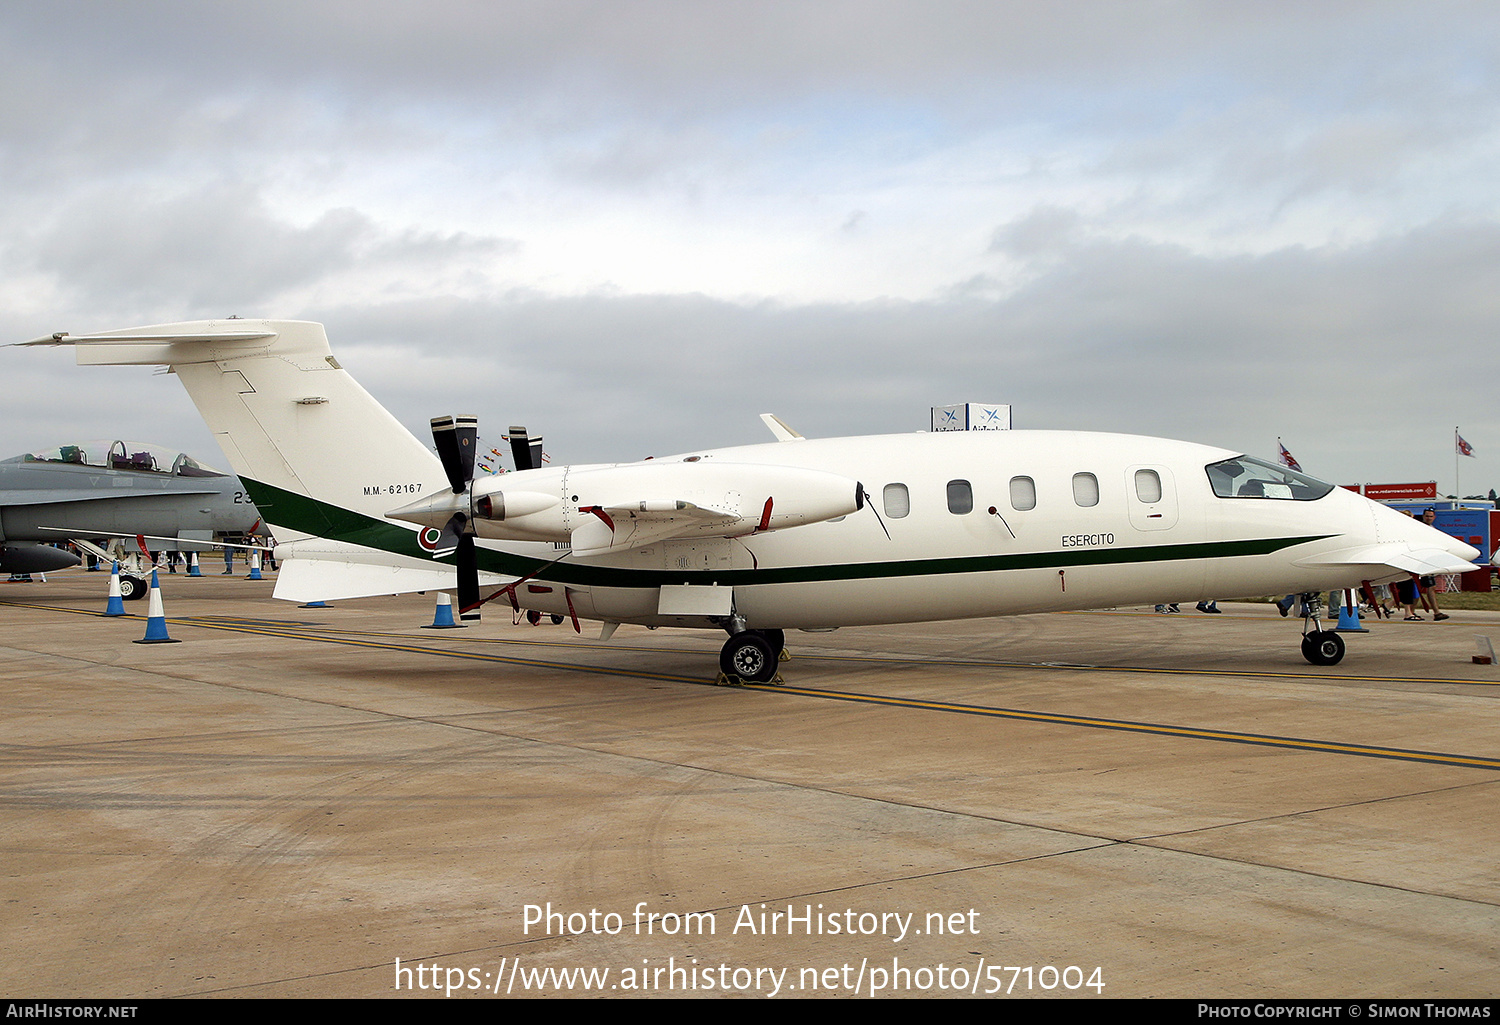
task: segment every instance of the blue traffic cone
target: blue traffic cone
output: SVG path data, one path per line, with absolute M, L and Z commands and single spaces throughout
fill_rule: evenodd
M 430 626 L 422 628 L 431 629 L 440 629 L 463 628 L 455 622 L 452 609 L 451 596 L 445 592 L 439 592 L 436 601 L 434 622 Z
M 201 577 L 202 575 L 198 560 L 197 552 L 189 552 L 189 565 L 187 575 L 193 577 Z
M 260 549 L 252 549 L 250 555 L 250 571 L 246 579 L 251 580 L 262 580 Z
M 133 643 L 151 644 L 156 643 L 179 643 L 169 637 L 167 632 L 157 572 L 153 569 L 150 587 L 147 630 L 144 638 Z
M 1358 610 L 1357 600 L 1351 592 L 1344 591 L 1344 601 L 1339 604 L 1338 622 L 1335 629 L 1339 632 L 1369 632 L 1367 628 L 1362 627 Z
M 119 575 L 119 562 L 115 561 L 111 572 L 105 616 L 120 616 L 125 614 Z

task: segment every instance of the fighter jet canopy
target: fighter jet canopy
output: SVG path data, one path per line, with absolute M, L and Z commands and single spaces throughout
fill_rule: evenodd
M 184 477 L 222 477 L 228 474 L 203 464 L 188 455 L 158 444 L 117 440 L 113 441 L 91 441 L 62 445 L 45 451 L 26 453 L 0 461 L 7 463 L 49 463 L 97 467 L 107 469 L 145 472 Z

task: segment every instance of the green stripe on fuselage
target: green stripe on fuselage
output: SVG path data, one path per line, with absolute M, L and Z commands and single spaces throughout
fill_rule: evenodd
M 618 568 L 560 561 L 540 573 L 535 579 L 591 587 L 652 588 L 666 583 L 741 586 L 989 572 L 1026 569 L 1094 566 L 1265 555 L 1332 535 L 1311 535 L 1245 540 L 896 561 L 724 570 L 650 570 Z M 434 559 L 417 544 L 418 531 L 242 477 L 249 494 L 268 521 L 305 533 L 407 557 L 453 564 L 453 556 Z M 549 564 L 547 560 L 477 547 L 478 569 L 506 576 L 523 577 Z

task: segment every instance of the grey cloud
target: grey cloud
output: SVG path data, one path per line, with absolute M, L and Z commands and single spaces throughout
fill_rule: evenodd
M 575 458 L 624 458 L 696 444 L 762 440 L 756 413 L 773 408 L 809 434 L 918 429 L 933 402 L 1013 400 L 1020 423 L 1182 435 L 1262 451 L 1292 423 L 1316 440 L 1297 454 L 1313 469 L 1322 458 L 1423 466 L 1423 428 L 1452 417 L 1497 436 L 1484 383 L 1495 378 L 1497 236 L 1488 188 L 1499 10 L 1486 4 L 1357 2 L 1278 6 L 1208 3 L 472 3 L 71 4 L 52 0 L 0 9 L 0 266 L 6 281 L 36 281 L 41 300 L 1 318 L 10 337 L 229 313 L 324 319 L 345 361 L 419 430 L 439 411 L 478 412 L 492 425 L 524 418 Z M 440 161 L 461 161 L 465 180 L 520 162 L 539 193 L 563 176 L 603 209 L 620 199 L 597 188 L 663 188 L 689 200 L 744 172 L 773 216 L 808 195 L 838 196 L 822 213 L 830 232 L 854 205 L 871 211 L 842 242 L 866 246 L 894 219 L 868 198 L 915 166 L 935 171 L 934 205 L 962 201 L 967 180 L 940 194 L 949 146 L 999 138 L 1034 167 L 1014 213 L 989 213 L 991 250 L 932 302 L 736 303 L 697 295 L 511 294 L 493 265 L 517 248 L 514 240 L 380 220 L 380 209 L 335 207 L 295 225 L 261 201 L 278 183 L 347 185 L 349 170 L 405 159 L 421 183 Z M 1378 226 L 1372 243 L 1302 248 L 1220 257 L 1119 235 L 1140 223 L 1214 224 L 1222 207 L 1241 223 L 1307 199 L 1317 222 L 1337 224 L 1330 192 Z M 46 400 L 20 399 L 7 432 L 56 419 L 63 399 L 110 394 L 93 380 L 125 381 L 119 416 L 142 415 L 136 392 L 159 395 L 150 415 L 166 425 L 194 419 L 170 379 L 61 366 Z M 377 304 L 338 304 L 345 287 Z
M 56 279 L 68 293 L 91 295 L 96 303 L 127 308 L 168 307 L 203 315 L 224 315 L 268 304 L 289 291 L 308 287 L 358 266 L 363 274 L 405 276 L 415 269 L 504 255 L 518 247 L 513 240 L 417 229 L 388 233 L 365 214 L 347 207 L 328 210 L 307 226 L 293 225 L 272 215 L 255 189 L 242 186 L 221 186 L 158 198 L 146 190 L 107 190 L 75 202 L 8 252 L 9 261 Z
M 1500 367 L 1492 337 L 1500 305 L 1500 224 L 1454 220 L 1360 248 L 1283 249 L 1260 257 L 1211 257 L 1135 240 L 1089 242 L 1003 299 L 806 304 L 734 303 L 697 295 L 552 297 L 521 292 L 489 299 L 429 297 L 365 306 L 311 306 L 274 315 L 323 320 L 342 362 L 419 437 L 435 414 L 475 413 L 492 442 L 512 422 L 543 432 L 555 458 L 574 461 L 630 459 L 700 447 L 768 441 L 756 414 L 772 410 L 811 437 L 924 429 L 930 405 L 962 401 L 1012 402 L 1019 426 L 1119 431 L 1179 437 L 1267 454 L 1280 434 L 1309 470 L 1344 481 L 1431 477 L 1448 460 L 1454 423 L 1483 451 L 1500 427 L 1488 390 Z M 119 435 L 161 437 L 157 424 L 192 418 L 191 406 L 172 382 L 130 370 L 57 368 L 58 377 L 95 393 L 106 376 L 133 399 L 120 407 Z M 55 393 L 23 405 L 22 417 L 56 417 Z M 1464 470 L 1478 475 L 1495 464 L 1482 459 Z
M 680 0 L 657 0 L 624 5 L 583 0 L 530 0 L 414 6 L 399 0 L 279 1 L 230 6 L 175 1 L 113 5 L 49 0 L 6 4 L 5 20 L 17 48 L 46 54 L 52 61 L 113 58 L 106 71 L 117 80 L 167 75 L 230 91 L 249 80 L 279 80 L 297 89 L 355 89 L 367 97 L 403 95 L 509 94 L 535 104 L 542 94 L 571 93 L 571 83 L 587 82 L 601 104 L 645 102 L 687 110 L 844 88 L 974 96 L 976 75 L 992 83 L 1153 84 L 1189 77 L 1212 89 L 1235 79 L 1267 82 L 1334 81 L 1353 60 L 1406 83 L 1413 52 L 1441 48 L 1461 57 L 1485 52 L 1478 41 L 1497 16 L 1483 4 L 1432 2 L 1420 5 L 1368 2 L 1265 6 L 1193 2 L 1084 4 L 958 0 L 940 5 L 904 2 L 762 0 L 706 4 Z M 1456 37 L 1444 27 L 1458 18 L 1476 26 L 1472 34 Z M 1016 98 L 1036 104 L 1042 99 L 1027 91 Z
M 1500 369 L 1491 340 L 1500 289 L 1500 225 L 1451 223 L 1351 250 L 1286 249 L 1260 257 L 1213 258 L 1136 241 L 1092 243 L 1004 299 L 797 305 L 732 303 L 699 296 L 515 297 L 494 301 L 425 300 L 376 308 L 317 310 L 357 374 L 364 345 L 447 361 L 443 380 L 387 371 L 377 392 L 418 432 L 439 412 L 478 412 L 492 427 L 521 421 L 546 434 L 555 451 L 573 459 L 622 459 L 701 446 L 765 441 L 757 413 L 774 410 L 810 436 L 921 430 L 931 405 L 960 401 L 1012 401 L 1020 426 L 1135 432 L 1186 438 L 1266 453 L 1280 434 L 1300 441 L 1299 459 L 1331 476 L 1378 480 L 1377 464 L 1430 468 L 1432 440 L 1409 428 L 1460 416 L 1478 438 L 1500 430 L 1482 385 Z
M 1004 253 L 1022 259 L 1059 254 L 1076 240 L 1083 219 L 1077 211 L 1052 205 L 1043 205 L 1034 209 L 1024 216 L 999 227 L 994 232 L 990 248 L 992 252 Z

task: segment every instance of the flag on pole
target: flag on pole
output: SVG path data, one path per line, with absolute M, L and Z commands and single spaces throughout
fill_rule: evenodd
M 1455 431 L 1456 447 L 1457 453 L 1464 456 L 1475 457 L 1472 446 Z
M 1279 460 L 1281 464 L 1292 470 L 1300 472 L 1302 468 L 1298 462 L 1278 438 Z

